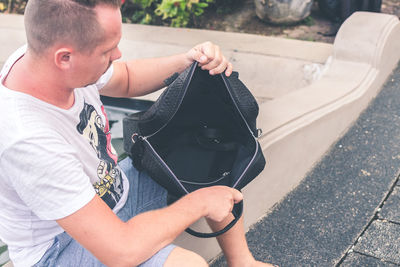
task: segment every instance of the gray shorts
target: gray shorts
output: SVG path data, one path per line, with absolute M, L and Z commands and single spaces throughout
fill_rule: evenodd
M 119 165 L 128 178 L 130 184 L 129 195 L 126 204 L 117 214 L 121 220 L 126 221 L 139 213 L 164 207 L 166 203 L 167 194 L 165 190 L 148 177 L 147 173 L 139 172 L 133 167 L 129 158 L 120 161 Z M 84 266 L 87 267 L 95 267 L 104 266 L 101 262 L 94 257 L 89 251 L 84 248 L 65 232 L 55 237 L 54 243 L 46 252 L 40 261 L 33 266 L 38 267 L 50 266 L 69 267 Z M 175 246 L 171 244 L 162 249 L 148 260 L 138 266 L 149 267 L 157 267 L 162 266 Z

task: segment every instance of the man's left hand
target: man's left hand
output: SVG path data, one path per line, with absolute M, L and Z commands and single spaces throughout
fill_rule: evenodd
M 218 46 L 210 42 L 204 42 L 194 47 L 187 52 L 186 55 L 189 60 L 199 62 L 199 66 L 204 70 L 208 70 L 211 75 L 219 74 L 225 71 L 225 76 L 230 76 L 232 72 L 233 66 L 225 57 Z

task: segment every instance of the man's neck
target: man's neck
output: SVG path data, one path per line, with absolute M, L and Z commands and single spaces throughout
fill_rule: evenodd
M 73 89 L 69 89 L 61 84 L 63 80 L 52 70 L 44 67 L 44 65 L 25 54 L 25 55 L 15 62 L 8 74 L 3 83 L 8 89 L 28 94 L 43 101 L 63 109 L 68 109 L 72 107 L 74 103 L 74 96 Z

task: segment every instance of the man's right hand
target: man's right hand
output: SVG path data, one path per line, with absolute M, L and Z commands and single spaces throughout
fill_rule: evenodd
M 193 192 L 192 194 L 198 198 L 198 201 L 201 201 L 204 205 L 205 210 L 204 217 L 214 221 L 219 222 L 223 221 L 231 212 L 233 208 L 234 204 L 239 202 L 244 198 L 241 192 L 235 189 L 225 186 L 214 186 L 200 189 Z
M 198 190 L 183 197 L 168 207 L 141 213 L 135 216 L 126 222 L 121 221 L 98 195 L 95 195 L 91 201 L 83 207 L 69 216 L 57 220 L 57 222 L 66 232 L 107 266 L 136 266 L 143 262 L 170 243 L 189 226 L 201 217 L 205 217 L 216 222 L 221 222 L 229 215 L 233 208 L 234 203 L 241 201 L 243 197 L 239 191 L 225 186 L 215 186 Z

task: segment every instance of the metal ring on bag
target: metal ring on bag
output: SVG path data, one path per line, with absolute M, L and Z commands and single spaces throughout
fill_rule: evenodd
M 135 144 L 139 135 L 138 133 L 133 133 L 131 137 L 132 143 Z
M 258 128 L 257 131 L 257 137 L 256 135 L 257 138 L 261 137 L 262 133 L 262 129 L 260 128 Z

